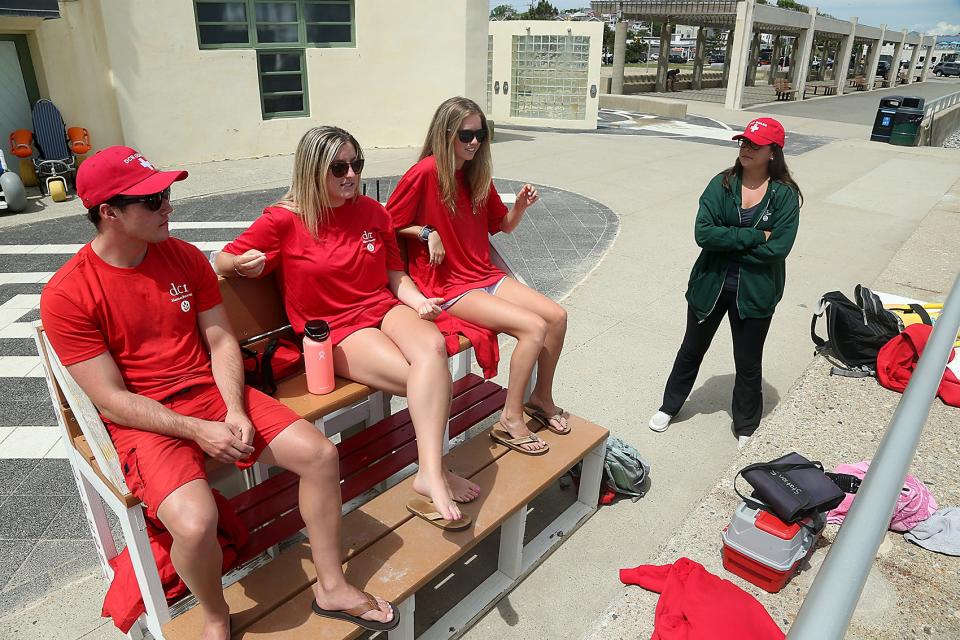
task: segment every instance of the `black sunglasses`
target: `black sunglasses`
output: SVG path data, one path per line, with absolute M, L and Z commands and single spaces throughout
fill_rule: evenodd
M 491 133 L 485 129 L 460 129 L 457 133 L 457 139 L 464 144 L 472 143 L 474 138 L 476 138 L 478 142 L 482 142 L 487 139 L 487 134 Z
M 361 173 L 364 166 L 364 159 L 358 158 L 350 162 L 344 161 L 335 161 L 330 163 L 329 168 L 332 175 L 337 178 L 341 178 L 347 175 L 349 168 L 352 168 L 355 174 L 359 175 Z
M 750 149 L 756 151 L 760 150 L 764 145 L 759 145 L 745 138 L 740 138 L 738 141 L 740 148 L 748 147 Z
M 163 191 L 143 196 L 119 196 L 109 201 L 115 206 L 122 207 L 132 204 L 141 203 L 149 210 L 155 212 L 159 211 L 163 205 L 163 201 L 169 201 L 171 193 L 170 186 Z
M 477 130 L 464 129 L 458 130 L 457 135 L 460 142 L 465 143 L 471 143 L 475 137 L 480 144 L 487 138 L 488 133 L 487 129 L 482 128 Z

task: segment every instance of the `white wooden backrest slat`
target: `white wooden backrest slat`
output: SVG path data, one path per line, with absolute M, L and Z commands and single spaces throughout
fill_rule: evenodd
M 35 325 L 38 333 L 38 349 L 42 349 L 41 358 L 53 402 L 59 401 L 50 380 L 50 375 L 55 379 L 73 413 L 102 473 L 117 489 L 121 495 L 129 493 L 119 462 L 118 455 L 107 430 L 95 406 L 79 385 L 66 370 L 46 336 L 41 330 L 39 323 Z M 65 442 L 63 446 L 74 446 L 70 442 Z M 65 438 L 68 433 L 64 425 Z

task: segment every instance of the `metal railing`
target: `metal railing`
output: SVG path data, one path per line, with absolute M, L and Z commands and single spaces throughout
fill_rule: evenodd
M 821 568 L 814 581 L 788 634 L 789 640 L 839 640 L 843 638 L 861 594 L 876 553 L 885 535 L 910 465 L 915 455 L 921 434 L 960 328 L 960 275 L 949 294 L 931 335 L 854 501 Z
M 939 98 L 926 103 L 924 107 L 924 120 L 931 118 L 936 114 L 954 106 L 960 103 L 960 91 Z

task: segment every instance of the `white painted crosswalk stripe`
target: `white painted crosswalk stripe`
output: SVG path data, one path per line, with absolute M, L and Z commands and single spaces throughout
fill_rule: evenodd
M 7 255 L 72 255 L 77 253 L 83 246 L 83 244 L 53 244 L 49 245 L 0 245 L 0 254 Z M 197 241 L 191 243 L 202 251 L 219 250 L 229 242 L 227 241 Z

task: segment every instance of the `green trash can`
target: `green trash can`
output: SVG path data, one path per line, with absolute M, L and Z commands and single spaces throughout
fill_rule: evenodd
M 920 97 L 904 97 L 894 116 L 889 142 L 891 144 L 902 146 L 917 146 L 919 140 L 921 124 L 924 116 L 924 99 Z

